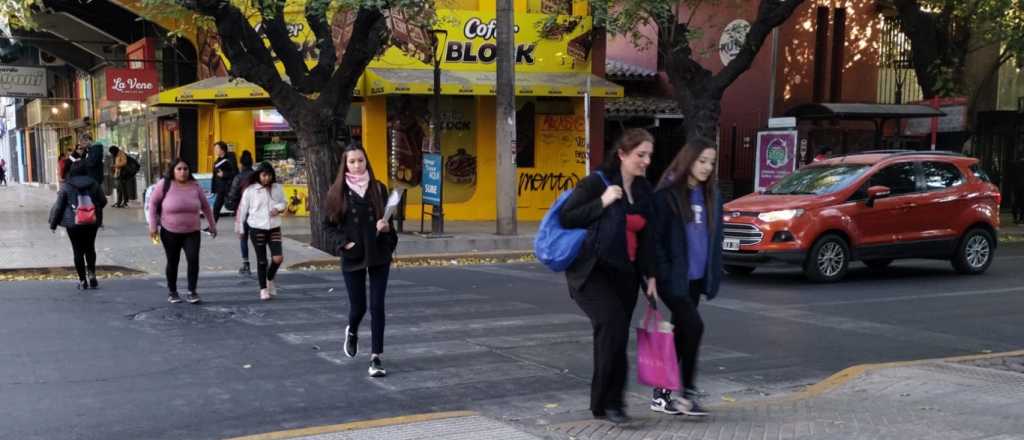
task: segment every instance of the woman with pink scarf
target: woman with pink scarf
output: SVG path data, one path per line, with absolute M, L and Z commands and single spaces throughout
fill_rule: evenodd
M 367 310 L 366 278 L 369 274 L 371 326 L 372 342 L 369 372 L 370 377 L 382 377 L 386 375 L 381 359 L 385 321 L 384 300 L 393 253 L 397 244 L 397 235 L 389 220 L 383 219 L 388 188 L 375 178 L 364 150 L 358 145 L 346 147 L 342 154 L 342 162 L 335 180 L 327 193 L 326 214 L 324 232 L 334 245 L 335 254 L 341 256 L 341 265 L 350 303 L 349 324 L 346 328 L 344 350 L 347 356 L 354 358 L 358 351 L 358 328 Z

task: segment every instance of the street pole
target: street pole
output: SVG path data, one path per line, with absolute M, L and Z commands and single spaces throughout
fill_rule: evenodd
M 591 158 L 590 127 L 591 91 L 591 79 L 592 73 L 588 71 L 586 79 L 586 90 L 584 95 L 585 141 L 585 151 L 586 153 L 584 174 L 589 176 L 591 168 Z
M 439 35 L 446 32 L 442 30 L 438 30 L 433 32 L 434 53 L 433 59 L 434 63 L 433 80 L 433 97 L 431 105 L 431 117 L 432 153 L 441 154 L 441 129 L 440 110 L 441 88 L 441 67 L 440 69 L 441 56 L 439 52 L 440 42 Z M 437 235 L 444 233 L 444 220 L 443 203 L 444 205 L 443 188 L 443 184 L 438 188 L 440 201 L 432 213 L 432 217 L 431 229 L 432 234 Z M 442 165 L 441 172 L 445 172 Z M 441 162 L 443 164 L 443 155 Z M 441 180 L 443 183 L 443 174 Z
M 496 183 L 497 235 L 517 235 L 516 210 L 517 200 L 516 187 L 515 140 L 516 130 L 515 99 L 514 87 L 515 81 L 514 59 L 515 53 L 513 0 L 497 0 L 497 27 L 496 125 Z
M 779 52 L 779 33 L 778 28 L 773 28 L 772 32 L 771 51 L 771 59 L 770 84 L 768 108 L 768 119 L 774 117 L 774 111 L 776 95 L 778 62 Z

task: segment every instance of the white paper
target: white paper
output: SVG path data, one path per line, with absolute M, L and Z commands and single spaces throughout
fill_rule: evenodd
M 404 188 L 395 188 L 390 194 L 386 204 L 385 211 L 383 218 L 385 221 L 389 221 L 396 211 L 401 200 Z

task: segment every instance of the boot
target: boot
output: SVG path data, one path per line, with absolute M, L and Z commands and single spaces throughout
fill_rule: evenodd
M 98 281 L 94 270 L 88 272 L 88 279 L 89 287 L 95 290 L 98 286 Z

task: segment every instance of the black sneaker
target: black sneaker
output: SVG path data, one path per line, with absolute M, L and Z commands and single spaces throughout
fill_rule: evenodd
M 671 415 L 679 415 L 683 412 L 679 410 L 676 405 L 676 400 L 672 399 L 671 392 L 668 390 L 654 389 L 652 401 L 650 407 L 652 411 L 659 412 Z
M 168 296 L 168 302 L 174 304 L 181 303 L 182 299 L 181 298 L 177 292 L 170 292 Z
M 349 326 L 346 326 L 345 335 L 344 350 L 346 355 L 350 358 L 354 358 L 358 351 L 358 338 L 357 334 L 354 334 L 349 331 Z
M 249 262 L 243 262 L 243 263 L 239 270 L 238 271 L 239 275 L 244 276 L 251 276 L 252 273 L 251 270 Z
M 197 304 L 201 302 L 199 295 L 195 292 L 194 291 L 189 293 L 187 297 L 187 301 L 191 304 Z
M 87 290 L 89 286 L 88 283 L 88 281 L 84 280 L 80 280 L 79 284 L 77 285 L 77 289 L 80 290 Z
M 371 364 L 368 370 L 369 375 L 374 378 L 383 377 L 387 374 L 385 369 L 383 368 L 381 359 L 380 359 L 379 355 L 371 355 Z
M 688 392 L 684 392 L 685 398 L 676 397 L 674 400 L 678 409 L 684 414 L 690 416 L 700 416 L 700 417 L 709 415 L 709 413 L 706 409 L 702 407 L 695 395 Z
M 631 418 L 621 409 L 606 409 L 606 419 L 610 422 L 614 424 L 625 424 L 630 422 Z
M 98 281 L 95 272 L 89 272 L 88 275 L 89 288 L 96 289 L 98 286 Z

